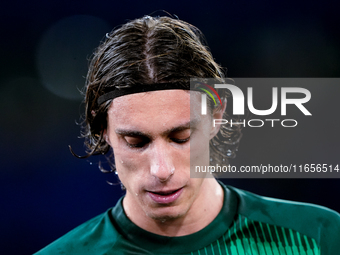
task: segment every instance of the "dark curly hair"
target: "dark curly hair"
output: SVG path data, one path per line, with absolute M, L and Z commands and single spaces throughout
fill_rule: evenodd
M 174 83 L 179 88 L 190 89 L 190 78 L 196 77 L 201 78 L 224 78 L 224 74 L 221 68 L 214 60 L 208 48 L 203 42 L 203 36 L 199 29 L 186 22 L 168 17 L 155 17 L 145 16 L 127 23 L 107 34 L 106 38 L 96 50 L 90 63 L 89 69 L 86 80 L 85 93 L 85 115 L 82 136 L 85 140 L 87 151 L 85 158 L 95 154 L 105 154 L 109 151 L 110 147 L 103 137 L 103 132 L 107 127 L 107 111 L 113 99 L 98 104 L 98 98 L 111 89 L 124 89 L 144 84 Z M 222 156 L 228 158 L 233 157 L 241 135 L 240 129 L 236 126 L 232 128 L 225 125 L 211 142 L 212 147 L 211 156 L 215 161 Z M 218 147 L 229 143 L 231 150 L 227 152 Z M 222 99 L 227 96 L 224 89 L 218 93 Z

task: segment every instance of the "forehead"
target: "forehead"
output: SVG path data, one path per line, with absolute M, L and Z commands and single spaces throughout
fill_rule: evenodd
M 158 91 L 138 93 L 124 96 L 114 99 L 108 112 L 108 119 L 109 125 L 121 128 L 136 129 L 149 129 L 162 127 L 166 128 L 182 124 L 190 121 L 190 92 L 185 90 L 161 90 L 163 91 Z

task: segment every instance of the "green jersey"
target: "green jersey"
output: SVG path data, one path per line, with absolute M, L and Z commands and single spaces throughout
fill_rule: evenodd
M 208 226 L 197 232 L 186 236 L 174 237 L 160 236 L 141 229 L 128 219 L 124 211 L 121 198 L 115 207 L 81 225 L 38 252 L 37 255 L 50 254 L 99 254 L 135 254 L 153 254 L 162 255 L 177 254 L 200 255 L 217 255 L 221 254 L 232 255 L 298 255 L 333 255 L 340 254 L 340 214 L 324 207 L 304 203 L 300 203 L 264 197 L 232 187 L 221 184 L 224 190 L 224 201 L 223 206 L 219 214 Z

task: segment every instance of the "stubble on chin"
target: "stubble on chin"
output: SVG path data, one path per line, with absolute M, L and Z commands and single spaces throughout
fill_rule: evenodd
M 177 211 L 175 210 L 180 208 L 169 208 L 169 212 L 159 212 L 166 207 L 171 207 L 169 206 L 164 206 L 162 209 L 160 206 L 159 208 L 155 208 L 152 210 L 146 210 L 144 211 L 146 216 L 151 219 L 157 222 L 163 223 L 166 222 L 173 222 L 185 218 L 183 217 L 187 214 L 188 210 L 181 211 Z
M 161 215 L 153 213 L 146 213 L 146 216 L 151 219 L 155 221 L 157 223 L 163 223 L 167 222 L 167 223 L 176 221 L 182 218 L 183 218 L 184 213 L 180 214 L 181 213 L 173 214 L 167 214 Z

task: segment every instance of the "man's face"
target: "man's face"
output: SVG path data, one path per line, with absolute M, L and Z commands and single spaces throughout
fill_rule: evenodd
M 190 178 L 190 158 L 196 162 L 191 162 L 192 165 L 207 165 L 209 161 L 209 140 L 216 133 L 211 124 L 211 116 L 199 114 L 200 110 L 200 96 L 194 94 L 191 99 L 197 101 L 197 107 L 192 107 L 192 111 L 197 111 L 197 114 L 192 114 L 190 118 L 190 92 L 182 90 L 167 90 L 133 94 L 117 98 L 113 102 L 108 112 L 107 140 L 113 148 L 118 175 L 121 181 L 126 188 L 126 195 L 124 199 L 124 208 L 131 212 L 144 212 L 144 216 L 154 219 L 173 219 L 182 217 L 188 214 L 193 204 L 199 204 L 200 198 L 204 189 L 204 178 Z

